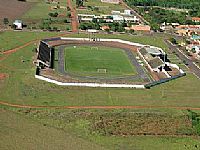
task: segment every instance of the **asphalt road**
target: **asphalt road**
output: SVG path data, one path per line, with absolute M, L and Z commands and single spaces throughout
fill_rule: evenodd
M 187 57 L 183 52 L 181 52 L 177 46 L 172 44 L 167 40 L 165 40 L 165 42 L 169 48 L 170 50 L 175 51 L 179 58 L 184 62 L 186 63 L 184 64 L 188 64 L 187 65 L 191 72 L 193 72 L 200 80 L 200 69 L 195 65 L 193 61 L 188 58 Z

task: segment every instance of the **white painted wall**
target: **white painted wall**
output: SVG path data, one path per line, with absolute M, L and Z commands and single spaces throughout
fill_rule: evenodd
M 140 85 L 128 84 L 109 84 L 93 83 L 77 83 L 65 82 L 61 82 L 47 78 L 42 76 L 36 75 L 35 74 L 35 78 L 51 83 L 58 85 L 67 86 L 71 86 L 86 87 L 100 87 L 115 88 L 130 88 L 143 89 L 145 88 L 144 85 Z

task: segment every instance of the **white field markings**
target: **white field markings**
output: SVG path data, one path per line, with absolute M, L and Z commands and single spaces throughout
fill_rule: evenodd
M 194 61 L 193 63 L 199 70 L 200 68 Z
M 199 80 L 200 78 L 200 77 L 198 77 L 194 72 L 193 75 L 197 77 Z

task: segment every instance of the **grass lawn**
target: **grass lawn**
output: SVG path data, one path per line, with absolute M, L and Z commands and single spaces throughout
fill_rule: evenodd
M 1 113 L 0 117 L 1 119 L 1 133 L 6 135 L 1 142 L 2 142 L 1 146 L 10 145 L 12 144 L 14 140 L 18 143 L 17 148 L 22 148 L 27 146 L 27 145 L 35 147 L 35 145 L 41 147 L 49 145 L 49 149 L 55 149 L 55 146 L 59 145 L 66 149 L 71 146 L 73 146 L 75 150 L 81 147 L 81 149 L 105 149 L 114 150 L 119 149 L 134 150 L 132 149 L 151 150 L 159 149 L 166 150 L 197 150 L 200 146 L 200 140 L 198 136 L 189 137 L 191 136 L 184 137 L 180 136 L 155 136 L 151 135 L 143 136 L 120 135 L 120 132 L 124 131 L 129 134 L 129 131 L 137 130 L 138 127 L 149 128 L 150 133 L 152 131 L 151 126 L 156 130 L 171 131 L 175 128 L 182 127 L 187 123 L 183 121 L 180 125 L 178 125 L 183 115 L 187 115 L 187 111 L 163 110 L 91 110 L 76 110 L 32 109 L 23 109 L 7 108 L 2 107 L 6 110 L 0 109 Z M 105 126 L 101 125 L 102 121 L 105 121 Z M 157 128 L 154 127 L 154 123 L 157 123 Z M 174 122 L 178 126 L 172 126 Z M 113 131 L 118 131 L 113 133 L 118 135 L 112 135 Z M 25 139 L 19 138 L 21 135 Z M 31 138 L 31 143 L 27 142 Z M 12 112 L 19 113 L 21 114 L 15 114 Z M 144 127 L 146 123 L 148 126 Z M 43 139 L 44 136 L 48 136 L 47 137 Z M 16 133 L 15 131 L 21 131 Z M 108 134 L 104 134 L 105 131 Z
M 77 13 L 82 14 L 80 13 L 87 14 L 92 14 L 99 15 L 103 14 L 107 15 L 111 14 L 111 12 L 112 10 L 119 11 L 123 12 L 125 10 L 123 9 L 127 9 L 123 6 L 124 5 L 118 4 L 102 3 L 101 0 L 89 0 L 85 2 L 84 3 L 84 7 L 85 5 L 86 9 L 77 9 Z M 100 9 L 97 11 L 86 8 L 89 6 L 96 7 Z M 72 1 L 74 6 L 75 6 L 75 1 Z
M 128 57 L 124 51 L 120 49 L 108 47 L 101 47 L 81 46 L 77 46 L 76 48 L 72 47 L 66 47 L 65 50 L 65 68 L 68 72 L 76 74 L 85 75 L 106 76 L 113 76 L 117 75 L 121 76 L 126 75 L 134 75 L 136 72 Z M 106 72 L 98 72 L 98 69 L 106 69 Z
M 131 89 L 111 88 L 91 88 L 69 87 L 65 87 L 59 86 L 35 79 L 34 77 L 35 71 L 35 67 L 32 62 L 33 55 L 36 55 L 32 51 L 35 45 L 33 44 L 10 55 L 4 60 L 0 60 L 0 73 L 6 73 L 10 76 L 4 80 L 1 80 L 0 89 L 0 100 L 20 104 L 45 105 L 112 105 L 142 105 L 165 106 L 183 106 L 200 107 L 200 99 L 199 92 L 200 84 L 199 80 L 192 74 L 187 74 L 186 76 L 155 87 L 149 90 L 135 90 Z M 161 39 L 157 39 L 156 38 L 157 42 L 153 42 L 154 40 L 151 41 L 151 38 L 143 36 L 145 37 L 142 39 L 148 39 L 150 43 L 154 43 L 156 46 L 163 41 Z M 2 40 L 8 33 L 12 37 L 16 36 L 15 31 L 6 33 L 1 36 Z M 140 41 L 142 37 L 135 37 L 131 41 Z M 21 32 L 22 36 L 26 37 L 26 35 L 31 33 Z M 11 39 L 10 41 L 13 47 L 15 42 Z M 116 38 L 124 37 L 125 40 L 125 34 Z M 126 35 L 127 39 L 128 40 L 132 38 Z M 5 55 L 1 55 L 2 58 Z M 23 63 L 22 60 L 26 60 Z M 161 48 L 162 44 L 160 44 Z
M 175 150 L 197 150 L 200 146 L 199 137 L 194 137 L 148 136 L 114 136 L 101 134 L 104 129 L 109 129 L 106 131 L 112 131 L 119 128 L 117 121 L 127 122 L 135 120 L 123 116 L 124 111 L 129 115 L 139 113 L 146 113 L 149 119 L 153 113 L 156 118 L 150 121 L 154 122 L 158 121 L 158 125 L 149 123 L 146 127 L 147 129 L 149 125 L 159 127 L 159 123 L 165 123 L 165 117 L 161 119 L 157 118 L 161 114 L 178 118 L 185 113 L 185 111 L 170 109 L 157 109 L 135 110 L 113 110 L 108 112 L 108 110 L 77 110 L 31 109 L 17 109 L 0 106 L 0 136 L 2 140 L 0 142 L 0 149 L 31 149 L 57 149 L 59 144 L 59 149 L 123 149 L 130 150 L 134 149 L 149 150 L 161 149 L 166 150 L 170 149 Z M 8 77 L 0 81 L 0 100 L 3 101 L 18 104 L 60 106 L 72 106 L 83 105 L 81 106 L 114 105 L 169 106 L 181 106 L 200 107 L 200 98 L 199 94 L 200 84 L 199 80 L 192 74 L 187 74 L 186 76 L 155 87 L 150 89 L 140 90 L 116 88 L 97 88 L 67 87 L 59 86 L 38 80 L 34 78 L 35 72 L 35 67 L 33 64 L 33 56 L 36 54 L 32 51 L 36 45 L 32 44 L 14 53 L 9 55 L 1 55 L 1 57 L 6 57 L 6 59 L 0 61 L 0 73 L 6 73 Z M 105 35 L 105 38 L 120 38 L 132 41 L 146 43 L 161 47 L 166 47 L 163 42 L 159 37 L 154 40 L 148 36 L 140 36 L 114 35 Z M 20 43 L 14 42 L 18 32 L 6 32 L 1 34 L 1 44 L 3 39 L 10 39 L 10 46 L 5 45 L 1 47 L 8 49 L 21 45 L 25 40 L 29 41 L 40 36 L 31 36 L 37 33 L 19 32 L 24 41 Z M 91 130 L 91 125 L 98 125 L 102 122 L 102 118 L 109 123 L 104 126 L 103 130 Z M 126 130 L 136 128 L 131 124 L 127 124 L 121 129 Z M 166 122 L 170 127 L 166 127 L 167 131 L 177 126 L 170 125 L 170 117 Z M 180 131 L 190 132 L 195 129 L 190 127 Z M 49 36 L 48 32 L 41 35 L 44 36 Z M 14 114 L 21 112 L 25 117 L 20 114 Z M 88 115 L 92 115 L 92 117 L 88 119 Z M 14 111 L 15 113 L 11 112 L 7 109 Z M 148 123 L 148 119 L 143 121 Z M 179 123 L 188 123 L 183 121 Z M 101 123 L 99 127 L 103 127 Z
M 48 4 L 45 0 L 35 0 L 30 2 L 34 2 L 35 4 L 29 11 L 24 14 L 21 18 L 25 24 L 26 24 L 28 28 L 33 28 L 40 29 L 40 25 L 41 26 L 44 24 L 41 22 L 48 22 L 43 20 L 47 19 L 51 19 L 51 22 L 49 24 L 51 28 L 56 27 L 60 30 L 66 31 L 66 29 L 68 29 L 70 30 L 69 26 L 70 25 L 63 22 L 65 19 L 70 19 L 65 15 L 67 15 L 67 11 L 65 7 L 66 7 L 66 1 L 62 0 L 61 1 L 61 2 L 59 5 L 60 7 L 56 9 L 52 9 L 58 5 L 53 3 Z M 50 18 L 49 13 L 54 13 L 56 12 L 58 13 L 58 17 L 51 17 Z M 59 1 L 60 3 L 60 0 Z
M 44 0 L 35 0 L 35 4 L 36 3 L 29 11 L 25 13 L 22 17 L 23 20 L 33 20 L 37 21 L 48 17 L 48 13 L 50 12 L 50 7 L 52 6 L 51 4 L 47 4 Z
M 58 35 L 60 33 L 54 32 L 29 32 L 13 31 L 9 31 L 5 32 L 0 32 L 0 51 L 4 51 L 9 50 L 13 48 L 15 48 L 24 44 L 31 41 L 36 40 L 40 40 L 40 39 L 49 37 Z
M 91 147 L 98 150 L 103 149 L 102 146 L 96 144 L 73 135 L 68 133 L 68 132 L 52 127 L 44 125 L 46 124 L 39 123 L 35 121 L 23 116 L 4 109 L 0 108 L 0 121 L 1 119 L 0 127 L 1 131 L 0 132 L 0 149 L 9 150 L 14 150 L 12 149 L 18 150 L 37 149 L 46 149 L 50 150 L 61 149 L 67 149 L 74 150 L 81 149 L 86 150 L 91 148 Z
M 97 38 L 101 38 L 116 39 L 120 39 L 133 42 L 138 43 L 149 45 L 156 46 L 162 48 L 163 48 L 163 50 L 167 51 L 168 47 L 167 46 L 162 39 L 164 38 L 162 36 L 146 35 L 135 35 L 119 34 L 96 34 Z M 70 35 L 70 37 L 83 37 L 88 38 L 88 34 L 80 33 L 81 34 L 76 34 Z M 67 35 L 68 36 L 69 38 L 69 35 Z

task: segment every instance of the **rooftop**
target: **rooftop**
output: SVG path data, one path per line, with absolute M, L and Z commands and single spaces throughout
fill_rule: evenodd
M 15 20 L 14 23 L 22 23 L 22 20 Z
M 156 68 L 157 68 L 163 65 L 164 64 L 161 59 L 160 60 L 157 56 L 156 58 L 152 59 L 149 61 L 148 62 L 152 69 L 153 67 L 153 69 Z
M 200 21 L 200 17 L 192 17 L 192 20 L 195 21 Z

